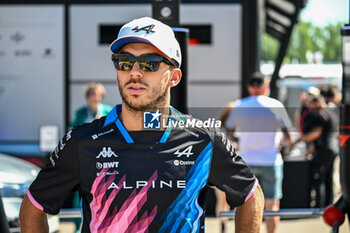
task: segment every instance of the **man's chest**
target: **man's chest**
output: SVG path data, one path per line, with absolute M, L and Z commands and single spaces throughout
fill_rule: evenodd
M 86 193 L 90 193 L 93 197 L 102 190 L 106 198 L 111 196 L 112 193 L 116 193 L 113 202 L 122 204 L 132 196 L 141 192 L 147 193 L 147 204 L 154 205 L 156 202 L 160 209 L 166 209 L 188 185 L 189 176 L 192 180 L 196 178 L 193 172 L 200 161 L 199 160 L 209 142 L 206 140 L 199 139 L 188 141 L 170 140 L 166 143 L 142 144 L 117 142 L 114 140 L 106 140 L 93 142 L 81 143 L 79 150 L 81 182 L 81 189 Z

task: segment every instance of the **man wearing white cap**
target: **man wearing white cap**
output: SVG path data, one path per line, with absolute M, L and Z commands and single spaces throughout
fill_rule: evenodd
M 259 232 L 261 223 L 264 200 L 258 181 L 243 161 L 236 153 L 224 135 L 215 128 L 204 127 L 200 121 L 182 114 L 170 106 L 170 88 L 177 85 L 181 78 L 181 51 L 171 28 L 152 18 L 144 17 L 125 24 L 121 29 L 116 40 L 111 44 L 112 60 L 117 71 L 117 81 L 122 101 L 122 105 L 116 105 L 107 116 L 71 130 L 62 139 L 50 158 L 50 162 L 40 173 L 30 187 L 22 204 L 20 216 L 22 233 L 31 232 L 47 232 L 46 213 L 57 214 L 69 193 L 79 191 L 82 200 L 83 216 L 82 232 L 204 232 L 204 222 L 205 212 L 203 200 L 201 196 L 208 186 L 215 186 L 226 193 L 227 201 L 232 207 L 236 207 L 236 232 Z

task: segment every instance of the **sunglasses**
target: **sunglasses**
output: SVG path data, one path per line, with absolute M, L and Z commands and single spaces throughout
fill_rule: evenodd
M 132 68 L 135 62 L 137 61 L 141 70 L 147 72 L 154 72 L 158 70 L 161 62 L 163 62 L 168 65 L 172 67 L 176 66 L 170 61 L 166 58 L 160 55 L 154 54 L 144 54 L 137 57 L 131 54 L 125 53 L 119 53 L 115 54 L 112 54 L 112 60 L 117 71 L 130 71 Z

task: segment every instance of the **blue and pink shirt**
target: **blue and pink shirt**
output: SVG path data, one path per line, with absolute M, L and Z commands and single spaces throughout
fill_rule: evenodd
M 256 179 L 242 159 L 235 152 L 231 144 L 219 130 L 214 128 L 180 127 L 176 124 L 172 124 L 164 130 L 127 131 L 118 117 L 122 107 L 118 105 L 112 109 L 108 116 L 99 119 L 71 130 L 64 136 L 57 147 L 50 156 L 50 163 L 44 167 L 30 187 L 27 194 L 34 205 L 49 214 L 57 214 L 70 193 L 78 191 L 82 199 L 83 223 L 81 232 L 116 232 L 121 233 L 150 232 L 204 232 L 205 202 L 201 196 L 208 186 L 215 186 L 226 193 L 227 201 L 233 208 L 242 204 L 252 195 L 258 184 Z M 194 119 L 178 112 L 172 108 L 172 121 L 184 121 Z

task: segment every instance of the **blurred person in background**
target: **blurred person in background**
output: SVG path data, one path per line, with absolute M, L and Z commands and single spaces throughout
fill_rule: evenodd
M 300 94 L 300 107 L 296 109 L 295 113 L 294 114 L 294 122 L 299 136 L 302 136 L 303 132 L 303 128 L 302 130 L 304 120 L 309 111 L 309 103 L 312 98 L 317 97 L 321 95 L 321 90 L 317 87 L 313 86 L 309 86 L 311 87 L 308 87 L 307 91 L 302 91 Z M 307 160 L 311 158 L 314 151 L 314 147 L 312 143 L 310 142 L 305 142 L 299 144 L 293 148 L 297 151 L 297 155 L 303 157 Z
M 108 115 L 108 114 L 112 108 L 111 106 L 101 103 L 106 93 L 106 91 L 102 83 L 92 82 L 87 87 L 85 93 L 85 97 L 87 101 L 87 105 L 82 106 L 75 111 L 74 118 L 70 125 L 71 127 L 75 126 L 79 126 L 85 123 L 89 123 L 96 119 Z M 72 204 L 73 208 L 81 208 L 80 200 L 78 192 L 75 192 L 73 198 L 73 202 Z M 76 233 L 80 232 L 81 218 L 75 218 L 74 221 L 76 229 Z
M 304 119 L 307 114 L 309 109 L 308 106 L 308 102 L 314 97 L 316 97 L 320 95 L 320 93 L 321 93 L 319 88 L 312 86 L 308 88 L 306 92 L 304 91 L 303 90 L 300 94 L 300 109 L 297 109 L 294 114 L 294 119 L 295 125 L 300 135 L 302 134 L 302 127 Z
M 339 116 L 339 107 L 341 100 L 341 96 L 336 87 L 334 86 L 329 85 L 321 89 L 321 94 L 323 97 L 328 108 L 332 111 L 338 116 Z
M 71 126 L 79 126 L 85 123 L 88 123 L 103 116 L 105 116 L 109 113 L 112 108 L 111 106 L 101 103 L 106 93 L 104 86 L 100 83 L 99 83 L 94 82 L 89 84 L 86 90 L 85 95 L 87 101 L 87 105 L 85 105 L 76 110 L 75 112 L 73 121 L 71 122 Z
M 268 97 L 270 91 L 268 78 L 259 73 L 255 73 L 250 77 L 247 88 L 250 95 L 249 97 L 236 101 L 234 106 L 231 111 L 226 123 L 227 133 L 227 137 L 231 140 L 238 141 L 238 147 L 239 153 L 256 176 L 263 190 L 265 198 L 265 209 L 275 211 L 279 210 L 280 202 L 282 195 L 283 166 L 283 160 L 280 151 L 280 144 L 282 138 L 278 131 L 281 129 L 283 133 L 283 143 L 288 146 L 292 144 L 290 132 L 289 134 L 290 122 L 286 110 L 281 102 L 275 99 Z M 268 233 L 276 233 L 278 225 L 280 221 L 280 217 L 270 217 L 265 219 Z M 235 138 L 233 132 L 239 132 L 239 138 Z
M 314 152 L 312 153 L 311 168 L 312 185 L 316 192 L 316 200 L 315 207 L 322 208 L 327 206 L 333 202 L 333 164 L 336 157 L 339 153 L 339 146 L 338 131 L 339 123 L 338 116 L 328 108 L 326 102 L 322 96 L 311 98 L 309 105 L 309 111 L 304 120 L 303 127 L 303 133 L 301 137 L 293 143 L 295 144 L 301 142 L 312 143 L 314 147 Z
M 321 90 L 321 94 L 324 98 L 328 108 L 337 116 L 335 120 L 338 120 L 338 125 L 340 121 L 340 108 L 341 100 L 342 96 L 337 87 L 333 85 L 330 85 L 325 87 Z M 338 199 L 341 194 L 340 174 L 340 157 L 338 156 L 337 155 L 334 161 L 333 172 L 333 192 L 334 196 L 333 199 Z

